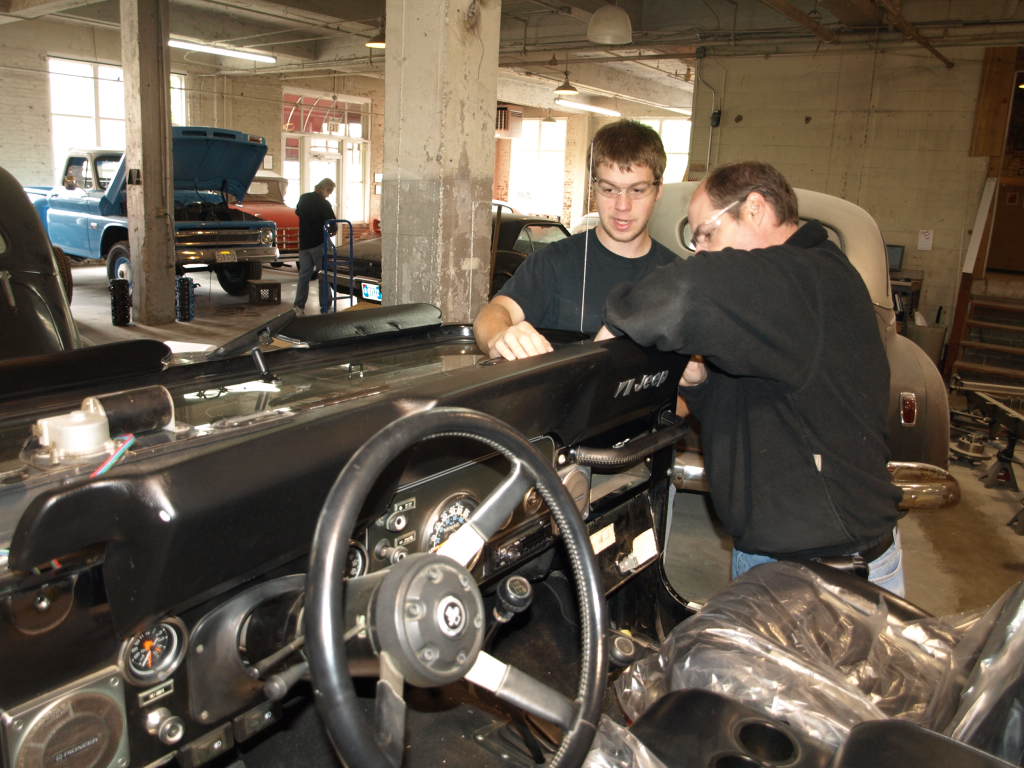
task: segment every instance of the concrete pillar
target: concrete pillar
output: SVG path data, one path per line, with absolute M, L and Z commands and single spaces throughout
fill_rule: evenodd
M 170 138 L 169 57 L 167 42 L 169 31 L 169 0 L 120 0 L 122 59 L 125 84 L 127 199 L 132 270 L 134 318 L 143 325 L 174 322 L 174 246 L 173 169 Z
M 381 272 L 386 303 L 428 302 L 439 306 L 447 322 L 469 322 L 488 296 L 490 280 L 491 199 L 494 163 L 500 4 L 497 0 L 388 0 L 386 25 L 384 186 L 382 204 L 383 250 Z

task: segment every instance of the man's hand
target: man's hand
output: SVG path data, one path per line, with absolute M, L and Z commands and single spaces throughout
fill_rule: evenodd
M 690 360 L 685 367 L 684 372 L 678 384 L 683 387 L 701 385 L 707 378 L 707 370 L 702 357 L 695 355 Z
M 501 356 L 507 360 L 521 359 L 546 353 L 553 351 L 553 347 L 547 339 L 542 335 L 528 322 L 524 320 L 510 326 L 490 341 L 487 352 L 491 357 Z

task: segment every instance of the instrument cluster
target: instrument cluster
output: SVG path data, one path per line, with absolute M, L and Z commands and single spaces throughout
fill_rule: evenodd
M 348 576 L 353 577 L 384 568 L 413 553 L 432 551 L 442 544 L 452 533 L 469 519 L 477 507 L 504 478 L 509 465 L 501 456 L 494 454 L 432 475 L 399 487 L 383 512 L 350 541 L 348 560 Z M 527 554 L 537 550 L 541 542 L 545 547 L 552 537 L 549 518 L 542 513 L 543 502 L 532 488 L 509 514 L 499 533 L 469 567 L 479 579 L 486 579 L 507 568 Z M 534 443 L 539 450 L 553 460 L 555 448 L 550 438 Z M 523 549 L 523 539 L 529 539 L 534 545 Z

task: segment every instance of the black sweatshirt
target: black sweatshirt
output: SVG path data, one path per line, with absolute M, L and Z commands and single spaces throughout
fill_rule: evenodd
M 306 192 L 300 196 L 295 211 L 299 218 L 299 246 L 300 250 L 321 246 L 324 241 L 324 233 L 323 226 L 326 221 L 336 218 L 333 208 L 327 200 L 317 192 Z M 329 230 L 332 235 L 336 232 L 337 226 L 331 223 Z
M 708 380 L 699 386 L 679 389 L 701 424 L 706 470 L 716 511 L 741 551 L 776 556 L 802 557 L 853 553 L 876 543 L 890 531 L 899 515 L 900 491 L 890 483 L 886 466 L 889 453 L 885 440 L 889 393 L 889 367 L 870 298 L 862 278 L 817 222 L 804 225 L 783 245 L 752 251 L 705 252 L 661 268 L 637 284 L 612 290 L 606 308 L 606 325 L 640 343 L 685 354 L 704 354 L 709 370 Z

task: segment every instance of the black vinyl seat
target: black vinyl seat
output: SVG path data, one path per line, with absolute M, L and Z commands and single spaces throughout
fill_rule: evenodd
M 948 618 L 935 617 L 908 602 L 853 575 L 822 566 L 793 563 L 773 563 L 754 568 L 710 600 L 701 611 L 678 625 L 663 642 L 660 652 L 642 659 L 624 672 L 615 685 L 624 710 L 636 723 L 638 737 L 644 730 L 642 715 L 670 692 L 694 689 L 713 692 L 792 730 L 809 743 L 835 752 L 858 724 L 870 721 L 901 721 L 956 740 L 1014 764 L 1022 764 L 1024 752 L 1024 582 L 1009 590 L 986 613 Z

